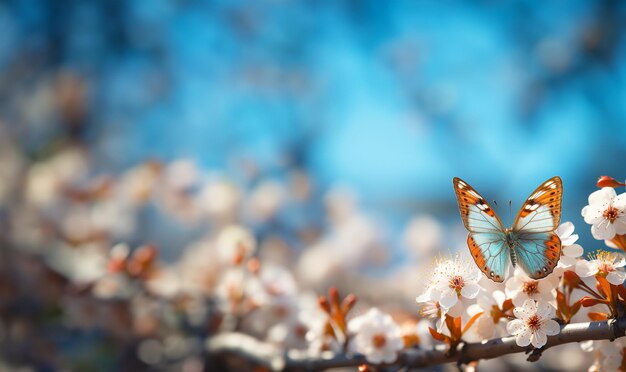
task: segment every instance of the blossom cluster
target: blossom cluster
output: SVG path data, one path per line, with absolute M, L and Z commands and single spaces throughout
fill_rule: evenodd
M 459 246 L 459 252 L 447 258 L 438 253 L 448 244 L 442 223 L 427 215 L 414 216 L 405 227 L 402 244 L 411 263 L 380 275 L 391 257 L 379 224 L 362 210 L 353 194 L 342 188 L 320 194 L 305 173 L 295 171 L 286 178 L 269 180 L 252 173 L 242 180 L 202 170 L 189 160 L 168 163 L 149 161 L 117 174 L 95 174 L 87 152 L 72 146 L 32 165 L 8 143 L 1 155 L 12 159 L 0 173 L 0 205 L 7 258 L 0 269 L 6 287 L 0 294 L 3 314 L 33 303 L 28 314 L 0 320 L 11 337 L 0 341 L 20 357 L 8 365 L 25 360 L 50 368 L 71 367 L 81 362 L 72 353 L 50 359 L 36 351 L 51 341 L 46 329 L 60 329 L 74 335 L 72 341 L 102 351 L 97 360 L 113 360 L 113 366 L 140 365 L 163 369 L 241 368 L 241 361 L 212 353 L 207 345 L 220 334 L 246 334 L 277 349 L 313 359 L 339 353 L 361 357 L 370 365 L 397 363 L 403 351 L 443 344 L 452 350 L 462 342 L 480 342 L 498 337 L 513 337 L 518 346 L 541 349 L 566 324 L 619 318 L 625 306 L 626 196 L 614 190 L 624 185 L 616 181 L 592 193 L 581 214 L 591 227 L 591 235 L 609 247 L 585 255 L 571 222 L 563 222 L 555 231 L 563 245 L 558 266 L 545 278 L 535 281 L 518 268 L 509 272 L 503 284 L 490 281 Z M 625 366 L 621 344 L 584 343 L 591 367 L 605 371 Z M 118 359 L 104 346 L 111 342 L 133 351 L 129 360 Z M 325 221 L 315 220 L 307 211 L 322 203 Z M 24 347 L 36 339 L 39 347 Z M 430 268 L 423 268 L 423 262 L 434 262 Z

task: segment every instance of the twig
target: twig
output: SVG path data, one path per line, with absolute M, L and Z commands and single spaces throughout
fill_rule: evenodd
M 495 339 L 479 343 L 463 343 L 453 352 L 449 352 L 447 345 L 438 345 L 428 349 L 406 349 L 401 352 L 397 360 L 393 365 L 414 368 L 421 368 L 453 362 L 466 363 L 482 359 L 490 359 L 509 354 L 523 352 L 530 353 L 528 360 L 533 361 L 537 360 L 545 350 L 551 347 L 563 344 L 591 340 L 612 340 L 624 336 L 626 331 L 626 318 L 601 322 L 577 323 L 563 326 L 559 335 L 549 337 L 546 345 L 540 349 L 534 349 L 530 347 L 521 347 L 516 344 L 514 336 Z M 227 353 L 234 354 L 272 370 L 318 370 L 327 368 L 356 366 L 366 363 L 364 356 L 356 354 L 343 354 L 323 353 L 318 358 L 313 358 L 305 353 L 292 351 L 286 353 L 281 349 L 273 345 L 265 343 L 245 334 L 237 333 L 223 333 L 208 340 L 207 345 L 209 353 L 214 354 Z

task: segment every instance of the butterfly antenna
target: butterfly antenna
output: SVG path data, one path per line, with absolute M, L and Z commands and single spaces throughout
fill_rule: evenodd
M 494 198 L 493 202 L 495 206 L 498 206 L 497 202 Z
M 510 199 L 508 204 L 509 204 L 510 213 L 510 216 L 512 216 L 512 202 Z

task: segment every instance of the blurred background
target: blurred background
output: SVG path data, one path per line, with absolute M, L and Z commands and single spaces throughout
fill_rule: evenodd
M 67 282 L 72 283 L 71 307 L 100 276 L 113 244 L 128 243 L 132 249 L 151 242 L 158 247 L 160 265 L 181 265 L 197 241 L 212 241 L 226 225 L 241 224 L 255 237 L 259 257 L 291 267 L 301 287 L 321 290 L 331 283 L 364 296 L 373 302 L 384 300 L 365 290 L 384 282 L 381 277 L 417 281 L 413 271 L 436 253 L 467 249 L 451 183 L 453 176 L 464 178 L 489 200 L 498 200 L 497 212 L 510 225 L 524 199 L 545 179 L 560 174 L 564 183 L 563 219 L 574 222 L 586 250 L 599 248 L 579 214 L 600 175 L 607 174 L 623 180 L 626 151 L 626 7 L 621 1 L 552 1 L 538 4 L 528 1 L 398 1 L 382 4 L 375 1 L 194 1 L 190 0 L 70 1 L 23 0 L 0 3 L 0 221 L 6 266 L 20 267 L 24 271 L 3 270 L 8 283 L 27 278 L 37 286 L 31 270 L 52 270 L 61 282 L 49 299 L 31 299 L 13 284 L 4 289 L 5 333 L 44 337 L 48 342 L 32 353 L 16 342 L 17 362 L 51 369 L 63 365 L 51 350 L 70 342 L 65 323 L 54 331 L 31 329 L 33 319 L 66 313 L 58 300 L 67 295 Z M 82 335 L 100 346 L 86 349 L 107 354 L 98 332 Z M 144 350 L 142 366 L 164 361 Z M 400 300 L 412 306 L 416 291 L 411 286 Z M 8 327 L 24 314 L 30 314 L 17 331 Z M 39 314 L 41 301 L 51 303 L 52 313 Z M 92 262 L 83 246 L 97 244 Z M 190 370 L 203 364 L 194 358 Z M 194 270 L 210 271 L 209 263 Z

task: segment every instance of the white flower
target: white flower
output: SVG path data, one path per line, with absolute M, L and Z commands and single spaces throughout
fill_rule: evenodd
M 626 194 L 621 194 L 617 196 L 615 190 L 610 187 L 606 187 L 594 192 L 589 197 L 589 205 L 585 206 L 581 212 L 585 222 L 592 225 L 591 231 L 594 238 L 600 240 L 612 239 L 617 234 L 626 234 Z
M 596 275 L 599 275 L 606 278 L 608 282 L 614 285 L 619 285 L 623 284 L 626 278 L 626 272 L 624 272 L 622 268 L 626 265 L 626 261 L 623 255 L 617 253 L 600 250 L 595 254 L 590 254 L 591 261 L 583 260 L 578 261 L 576 265 L 576 272 L 580 277 L 584 278 Z
M 621 370 L 620 368 L 624 361 L 624 349 L 626 346 L 623 339 L 617 339 L 613 341 L 603 340 L 589 341 L 582 344 L 583 350 L 587 352 L 595 352 L 595 360 L 594 365 L 598 371 L 617 371 Z
M 224 262 L 231 264 L 239 265 L 253 254 L 256 248 L 256 242 L 252 234 L 246 229 L 240 226 L 232 225 L 223 229 L 220 233 L 217 239 L 217 249 Z
M 516 344 L 523 347 L 531 344 L 536 348 L 540 348 L 546 344 L 548 335 L 557 335 L 560 331 L 560 327 L 558 323 L 550 318 L 554 315 L 554 308 L 546 302 L 542 301 L 538 303 L 528 298 L 524 303 L 522 307 L 516 307 L 513 312 L 517 319 L 510 321 L 507 325 L 507 331 L 516 337 Z
M 492 293 L 485 293 L 477 298 L 477 303 L 468 307 L 467 311 L 470 316 L 483 312 L 483 313 L 476 321 L 474 329 L 477 335 L 483 340 L 493 338 L 496 334 L 498 330 L 498 326 L 502 320 L 501 312 L 506 296 L 504 292 L 496 290 Z
M 579 237 L 577 234 L 573 234 L 574 230 L 574 224 L 568 221 L 561 224 L 555 231 L 561 241 L 562 248 L 561 255 L 558 265 L 558 267 L 567 268 L 574 266 L 577 260 L 584 252 L 583 248 L 579 244 L 575 244 Z
M 383 313 L 376 308 L 372 308 L 365 314 L 352 319 L 348 324 L 348 331 L 354 335 L 349 345 L 351 351 L 363 354 L 368 362 L 373 364 L 386 363 L 391 363 L 396 360 L 398 351 L 402 349 L 404 345 L 400 327 L 393 320 L 390 315 Z
M 553 301 L 556 297 L 556 290 L 558 278 L 556 275 L 550 275 L 543 279 L 537 280 L 530 278 L 521 270 L 518 268 L 514 271 L 514 275 L 506 281 L 505 286 L 506 287 L 505 291 L 508 297 L 511 298 L 515 306 L 521 306 L 528 299 L 532 299 L 536 301 Z
M 437 301 L 443 309 L 450 309 L 457 303 L 459 299 L 475 299 L 481 288 L 478 283 L 482 274 L 473 262 L 467 260 L 463 260 L 457 255 L 454 260 L 448 259 L 438 262 L 433 273 L 430 278 L 430 282 L 427 287 L 426 292 L 417 298 L 417 302 Z

